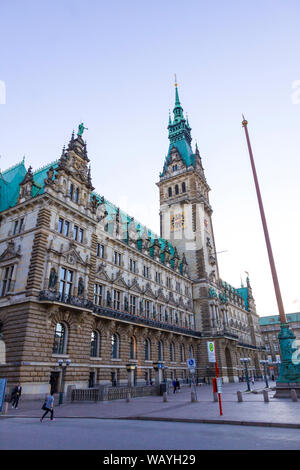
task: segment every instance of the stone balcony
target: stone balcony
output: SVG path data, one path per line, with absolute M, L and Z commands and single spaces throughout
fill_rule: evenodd
M 136 324 L 142 324 L 146 326 L 181 334 L 199 337 L 203 336 L 200 332 L 187 327 L 166 323 L 146 317 L 142 315 L 135 315 L 123 310 L 119 310 L 114 308 L 95 305 L 90 300 L 70 295 L 62 295 L 59 291 L 42 290 L 39 295 L 39 300 L 42 302 L 53 303 L 57 303 L 78 309 L 82 309 L 91 311 L 100 316 Z M 121 304 L 119 308 L 123 308 Z

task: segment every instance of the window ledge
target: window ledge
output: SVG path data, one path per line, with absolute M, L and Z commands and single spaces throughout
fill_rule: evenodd
M 90 358 L 91 362 L 93 360 L 102 360 L 102 357 L 94 357 L 90 356 Z

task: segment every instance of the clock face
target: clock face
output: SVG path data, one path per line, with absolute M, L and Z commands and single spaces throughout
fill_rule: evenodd
M 171 231 L 175 231 L 184 228 L 184 213 L 180 213 L 178 214 L 170 215 L 170 225 Z

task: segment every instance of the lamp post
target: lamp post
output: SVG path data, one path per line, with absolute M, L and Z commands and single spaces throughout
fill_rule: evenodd
M 240 361 L 244 364 L 245 368 L 245 373 L 247 384 L 247 390 L 250 391 L 251 391 L 249 379 L 248 369 L 247 364 L 251 362 L 251 360 L 248 356 L 248 358 L 244 357 L 245 358 L 240 358 Z
M 59 395 L 59 401 L 58 405 L 61 405 L 63 402 L 64 389 L 65 381 L 65 372 L 66 368 L 70 365 L 71 362 L 70 359 L 66 359 L 66 363 L 64 365 L 63 360 L 64 359 L 59 359 L 58 362 L 59 367 L 60 367 L 62 372 L 61 379 L 61 383 Z
M 267 376 L 266 366 L 268 362 L 267 360 L 260 360 L 260 363 L 263 365 L 264 369 L 264 373 L 265 377 L 266 387 L 269 388 L 269 386 Z

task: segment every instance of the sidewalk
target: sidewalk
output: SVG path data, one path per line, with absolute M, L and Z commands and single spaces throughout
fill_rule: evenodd
M 213 401 L 212 386 L 205 385 L 197 387 L 197 403 L 191 403 L 191 387 L 183 388 L 174 395 L 172 390 L 168 396 L 168 402 L 163 402 L 163 397 L 159 396 L 142 397 L 133 399 L 128 403 L 124 400 L 117 400 L 106 402 L 65 403 L 59 406 L 55 405 L 55 418 L 84 418 L 107 419 L 130 419 L 175 421 L 230 424 L 285 427 L 300 428 L 300 402 L 294 402 L 290 399 L 281 399 L 273 398 L 275 391 L 269 390 L 270 403 L 264 403 L 262 391 L 265 386 L 265 382 L 255 382 L 253 389 L 258 393 L 250 393 L 246 391 L 247 387 L 246 383 L 230 384 L 224 384 L 222 398 L 223 416 L 220 416 L 218 403 Z M 42 401 L 20 401 L 18 410 L 13 409 L 9 406 L 7 414 L 0 414 L 1 419 L 16 417 L 34 417 L 38 418 L 44 413 L 41 409 Z M 243 391 L 243 402 L 239 403 L 237 399 L 237 391 Z M 276 385 L 272 381 L 271 386 Z

